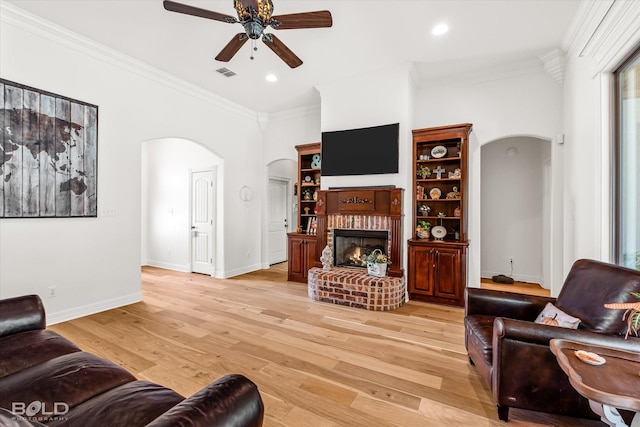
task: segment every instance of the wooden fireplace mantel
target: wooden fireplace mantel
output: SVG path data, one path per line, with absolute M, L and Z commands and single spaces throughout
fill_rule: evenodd
M 339 190 L 323 190 L 318 192 L 317 208 L 317 227 L 318 255 L 327 244 L 327 215 L 381 216 L 390 218 L 389 238 L 391 250 L 389 256 L 391 263 L 387 271 L 389 276 L 401 278 L 404 274 L 402 267 L 402 223 L 403 189 L 397 188 L 365 188 L 353 189 Z M 317 268 L 323 266 L 317 258 L 315 264 Z

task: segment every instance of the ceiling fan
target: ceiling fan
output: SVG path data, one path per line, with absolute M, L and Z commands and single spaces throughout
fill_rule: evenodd
M 237 13 L 237 18 L 232 16 L 187 5 L 168 0 L 164 0 L 163 5 L 166 10 L 228 23 L 241 23 L 246 32 L 236 34 L 231 40 L 220 52 L 215 59 L 227 63 L 249 39 L 254 40 L 261 38 L 263 42 L 291 68 L 295 68 L 304 63 L 290 49 L 273 34 L 265 33 L 266 28 L 270 26 L 274 29 L 295 29 L 332 27 L 332 17 L 330 11 L 321 11 L 298 13 L 273 16 L 273 4 L 271 0 L 234 0 L 234 7 Z M 254 50 L 258 49 L 254 45 Z

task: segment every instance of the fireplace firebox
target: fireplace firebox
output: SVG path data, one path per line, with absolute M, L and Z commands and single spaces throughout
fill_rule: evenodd
M 383 254 L 387 254 L 388 242 L 388 232 L 379 230 L 333 229 L 334 241 L 333 247 L 334 253 L 334 265 L 348 267 L 361 267 L 366 268 L 366 263 L 362 259 L 377 249 Z

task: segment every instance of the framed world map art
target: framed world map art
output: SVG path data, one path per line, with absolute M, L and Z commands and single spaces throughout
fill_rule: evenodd
M 97 153 L 98 107 L 90 104 L 47 92 L 0 78 L 0 218 L 86 217 L 97 217 Z

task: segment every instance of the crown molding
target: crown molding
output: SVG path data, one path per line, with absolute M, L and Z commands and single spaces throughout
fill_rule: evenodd
M 554 80 L 560 84 L 563 84 L 566 67 L 566 57 L 563 52 L 559 49 L 555 49 L 545 54 L 539 56 L 540 60 L 543 62 L 545 70 L 549 73 Z
M 289 120 L 298 118 L 302 117 L 313 116 L 320 116 L 321 112 L 321 104 L 320 103 L 311 105 L 288 110 L 281 111 L 269 114 L 269 121 Z
M 583 1 L 565 38 L 564 44 L 573 56 L 593 59 L 596 66 L 594 72 L 610 72 L 615 70 L 626 55 L 640 43 L 640 2 L 636 1 L 612 0 L 602 1 Z
M 562 47 L 564 51 L 577 55 L 583 48 L 602 21 L 603 17 L 611 7 L 615 0 L 602 0 L 600 1 L 581 1 L 578 8 L 568 29 L 563 38 Z
M 423 78 L 419 86 L 421 89 L 450 84 L 478 85 L 530 75 L 543 73 L 545 71 L 541 59 L 534 57 L 497 64 L 481 68 L 476 68 L 472 69 L 466 68 L 462 71 L 457 73 L 449 73 L 439 77 Z
M 226 99 L 214 93 L 180 79 L 170 74 L 101 44 L 17 7 L 0 0 L 0 21 L 3 25 L 8 24 L 54 42 L 85 55 L 89 56 L 131 73 L 180 92 L 236 115 L 254 120 L 256 116 L 256 112 Z
M 588 56 L 593 58 L 600 67 L 600 71 L 612 71 L 617 68 L 629 51 L 636 47 L 640 39 L 640 2 L 636 1 L 623 1 L 617 0 L 608 11 L 603 20 L 587 44 L 581 52 L 581 56 Z

